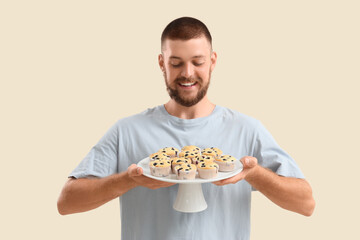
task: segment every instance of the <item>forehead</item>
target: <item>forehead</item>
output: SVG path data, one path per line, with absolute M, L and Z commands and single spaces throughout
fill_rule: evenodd
M 197 38 L 188 40 L 176 40 L 166 39 L 164 42 L 162 51 L 165 58 L 167 59 L 171 57 L 174 57 L 182 59 L 187 59 L 201 56 L 205 57 L 209 57 L 211 52 L 211 46 L 208 40 L 204 37 L 199 37 L 201 38 Z

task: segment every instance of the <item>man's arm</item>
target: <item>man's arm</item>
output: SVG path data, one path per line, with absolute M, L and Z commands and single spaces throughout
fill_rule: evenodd
M 253 157 L 245 157 L 241 159 L 243 166 L 243 171 L 235 176 L 221 181 L 215 182 L 215 184 L 219 186 L 237 182 L 244 179 L 255 188 L 276 204 L 285 209 L 299 213 L 306 216 L 311 216 L 315 207 L 315 202 L 312 195 L 312 189 L 308 182 L 304 179 L 300 179 L 280 176 L 269 170 L 264 168 L 257 164 L 257 159 Z
M 72 178 L 67 181 L 58 199 L 57 205 L 59 213 L 63 215 L 88 211 L 96 208 L 106 203 L 107 202 L 120 196 L 132 189 L 138 186 L 143 186 L 152 189 L 174 185 L 174 183 L 169 183 L 152 179 L 144 176 L 142 168 L 138 167 L 134 164 L 133 164 L 124 172 L 103 178 L 84 178 L 78 179 Z

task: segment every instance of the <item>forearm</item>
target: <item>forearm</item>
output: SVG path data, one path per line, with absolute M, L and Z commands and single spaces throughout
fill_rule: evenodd
M 312 194 L 311 188 L 307 181 L 303 179 L 284 177 L 280 176 L 269 170 L 258 165 L 253 168 L 245 178 L 246 181 L 250 183 L 253 187 L 262 193 L 268 198 L 276 204 L 285 209 L 299 213 L 309 217 L 312 214 L 315 204 Z
M 82 212 L 94 209 L 102 205 L 111 200 L 120 196 L 136 186 L 136 184 L 128 176 L 127 171 L 119 174 L 115 174 L 104 178 L 78 179 L 69 179 L 65 185 L 61 193 L 57 203 L 59 213 L 63 215 L 68 214 Z

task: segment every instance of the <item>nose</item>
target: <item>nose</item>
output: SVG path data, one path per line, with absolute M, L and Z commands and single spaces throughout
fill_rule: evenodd
M 188 63 L 186 65 L 185 63 L 181 73 L 181 76 L 187 78 L 191 78 L 189 77 L 193 76 L 194 72 L 194 68 L 193 68 L 192 64 Z

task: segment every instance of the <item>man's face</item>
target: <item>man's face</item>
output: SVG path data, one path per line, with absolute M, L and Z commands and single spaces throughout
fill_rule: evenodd
M 206 94 L 210 83 L 211 73 L 215 66 L 216 60 L 216 53 L 211 51 L 211 47 L 210 44 L 205 37 L 201 37 L 184 41 L 182 40 L 165 40 L 163 47 L 162 52 L 159 56 L 159 64 L 164 73 L 165 81 L 169 95 L 173 99 L 182 106 L 190 107 L 198 103 Z

